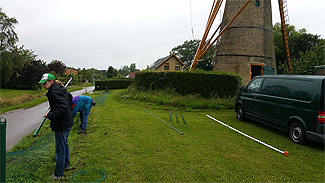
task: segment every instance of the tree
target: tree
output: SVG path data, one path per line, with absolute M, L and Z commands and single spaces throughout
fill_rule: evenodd
M 304 29 L 296 30 L 295 26 L 291 25 L 287 28 L 288 34 L 288 41 L 290 54 L 292 62 L 296 61 L 294 60 L 299 60 L 301 56 L 310 50 L 321 42 L 320 36 L 318 35 L 308 34 L 306 29 Z M 276 60 L 278 68 L 286 70 L 288 69 L 282 67 L 287 64 L 286 61 L 286 56 L 284 50 L 282 32 L 281 25 L 280 23 L 276 23 L 273 28 L 274 34 L 274 41 Z M 298 69 L 293 67 L 293 70 Z M 297 64 L 296 67 L 298 66 Z
M 65 72 L 66 65 L 61 61 L 55 60 L 53 60 L 49 65 L 48 63 L 48 67 L 50 71 L 55 71 L 59 76 L 63 76 Z
M 133 72 L 138 71 L 140 70 L 136 69 L 136 63 L 132 63 L 130 66 L 130 72 Z
M 94 68 L 90 68 L 92 69 L 89 69 L 89 71 L 91 74 L 91 79 L 92 81 L 97 80 L 102 80 L 103 78 L 102 72 L 101 71 Z
M 123 78 L 124 77 L 126 76 L 131 72 L 139 71 L 140 70 L 136 69 L 136 63 L 133 63 L 129 66 L 123 66 L 119 71 L 119 72 Z
M 1 76 L 0 77 L 1 82 L 1 86 L 5 86 L 10 80 L 13 74 L 14 69 L 13 67 L 18 64 L 13 63 L 12 56 L 11 52 L 9 50 L 15 47 L 15 45 L 18 40 L 18 36 L 14 30 L 14 24 L 17 24 L 18 22 L 15 18 L 11 18 L 6 15 L 2 10 L 2 8 L 0 8 L 0 70 Z M 17 65 L 20 66 L 20 64 Z
M 321 65 L 325 65 L 325 40 L 321 39 L 318 44 L 304 52 L 299 52 L 300 57 L 292 59 L 292 62 L 293 74 L 312 74 L 314 70 L 315 66 Z M 285 73 L 289 73 L 288 68 L 286 63 L 282 64 L 280 64 L 280 68 L 284 68 Z
M 19 88 L 24 89 L 34 89 L 41 88 L 41 85 L 38 83 L 43 74 L 48 72 L 48 67 L 47 67 L 45 62 L 41 60 L 36 60 L 38 61 L 33 61 L 26 63 L 24 63 L 24 65 L 22 69 L 20 80 L 20 83 Z
M 19 39 L 18 40 L 18 36 L 14 30 L 14 24 L 17 24 L 18 22 L 15 18 L 11 18 L 6 15 L 2 10 L 0 7 L 0 9 L 0 48 L 0 52 L 7 50 L 14 47 L 16 43 Z
M 85 82 L 87 80 L 91 80 L 92 78 L 92 74 L 88 69 L 87 71 L 84 67 L 82 70 L 78 72 L 79 73 L 77 74 L 82 76 L 82 80 L 81 81 Z
M 118 76 L 118 71 L 114 68 L 111 66 L 110 65 L 107 71 L 107 73 L 106 73 L 108 78 L 112 78 Z
M 8 51 L 4 51 L 0 54 L 2 58 L 0 63 L 1 79 L 1 85 L 5 87 L 10 86 L 8 85 L 13 86 L 12 84 L 7 84 L 10 82 L 16 82 L 20 83 L 20 81 L 19 77 L 21 76 L 21 72 L 24 65 L 25 64 L 30 62 L 35 61 L 36 57 L 37 57 L 32 50 L 28 50 L 23 48 L 25 46 L 20 46 L 22 47 L 14 47 L 12 48 Z
M 123 66 L 119 71 L 119 72 L 122 76 L 126 76 L 130 71 L 130 68 L 127 66 Z
M 104 79 L 103 74 L 103 72 L 94 68 L 88 69 L 83 68 L 82 70 L 78 69 L 79 70 L 81 70 L 78 73 L 78 77 L 80 82 L 85 82 L 87 79 L 87 81 L 100 80 Z
M 185 41 L 183 44 L 178 46 L 174 48 L 170 51 L 171 54 L 175 54 L 187 67 L 190 67 L 193 61 L 197 50 L 200 43 L 200 40 L 196 40 L 198 39 L 195 40 Z M 212 46 L 208 51 L 202 58 L 198 63 L 196 67 L 197 69 L 210 70 L 211 70 L 211 64 L 215 50 L 215 46 Z
M 13 74 L 13 65 L 11 59 L 11 53 L 6 51 L 0 53 L 0 69 L 1 77 L 0 79 L 1 83 L 1 87 L 5 87 L 10 80 Z

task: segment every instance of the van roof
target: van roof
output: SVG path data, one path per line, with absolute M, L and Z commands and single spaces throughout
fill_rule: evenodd
M 255 77 L 270 78 L 279 78 L 296 79 L 294 78 L 299 79 L 311 79 L 324 80 L 325 78 L 325 76 L 317 75 L 259 75 L 261 76 L 257 76 Z
M 318 65 L 320 66 L 315 66 L 315 68 L 325 68 L 325 65 Z

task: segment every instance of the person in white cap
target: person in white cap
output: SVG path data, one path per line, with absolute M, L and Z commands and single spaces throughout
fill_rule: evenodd
M 46 93 L 50 106 L 50 112 L 43 116 L 51 120 L 50 127 L 55 132 L 55 136 L 56 144 L 55 149 L 56 165 L 54 173 L 51 177 L 54 180 L 63 178 L 64 170 L 70 167 L 69 154 L 68 138 L 70 130 L 73 125 L 73 120 L 71 111 L 72 95 L 68 92 L 64 86 L 55 82 L 55 76 L 51 74 L 47 73 L 43 74 L 42 78 L 39 82 L 48 92 Z

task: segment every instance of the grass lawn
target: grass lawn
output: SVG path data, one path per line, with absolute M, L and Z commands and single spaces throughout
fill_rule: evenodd
M 320 143 L 311 143 L 305 146 L 297 145 L 291 142 L 286 133 L 271 128 L 252 121 L 244 122 L 237 121 L 235 112 L 231 110 L 199 110 L 174 108 L 145 102 L 127 99 L 121 97 L 122 90 L 113 90 L 105 101 L 105 105 L 98 105 L 92 108 L 87 127 L 88 134 L 78 135 L 80 121 L 75 117 L 75 124 L 69 136 L 70 158 L 73 170 L 65 172 L 65 181 L 91 182 L 101 179 L 105 182 L 321 182 L 325 182 L 324 171 L 324 145 Z M 285 156 L 237 133 L 208 118 L 206 114 L 210 115 L 215 118 L 247 134 L 281 150 L 289 152 L 289 156 Z M 53 173 L 55 165 L 54 157 L 43 169 L 39 176 L 39 181 L 50 181 L 49 177 Z M 171 125 L 184 134 L 183 136 L 144 110 L 144 108 Z M 95 92 L 91 97 L 99 97 L 102 92 Z M 184 124 L 180 114 L 182 114 L 187 124 Z M 173 116 L 170 122 L 169 111 Z M 178 114 L 179 124 L 175 119 Z M 54 155 L 54 143 L 52 150 Z M 49 128 L 47 123 L 45 128 Z

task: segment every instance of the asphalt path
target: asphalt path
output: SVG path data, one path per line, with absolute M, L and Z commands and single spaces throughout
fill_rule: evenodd
M 22 138 L 28 135 L 36 129 L 42 120 L 45 113 L 47 113 L 49 105 L 47 101 L 36 106 L 26 109 L 20 109 L 8 112 L 1 115 L 1 116 L 6 118 L 7 122 L 6 133 L 6 150 L 8 150 L 18 143 Z M 94 86 L 92 87 L 85 87 L 84 89 L 72 92 L 70 93 L 74 96 L 77 96 L 87 92 L 92 93 L 95 88 Z

